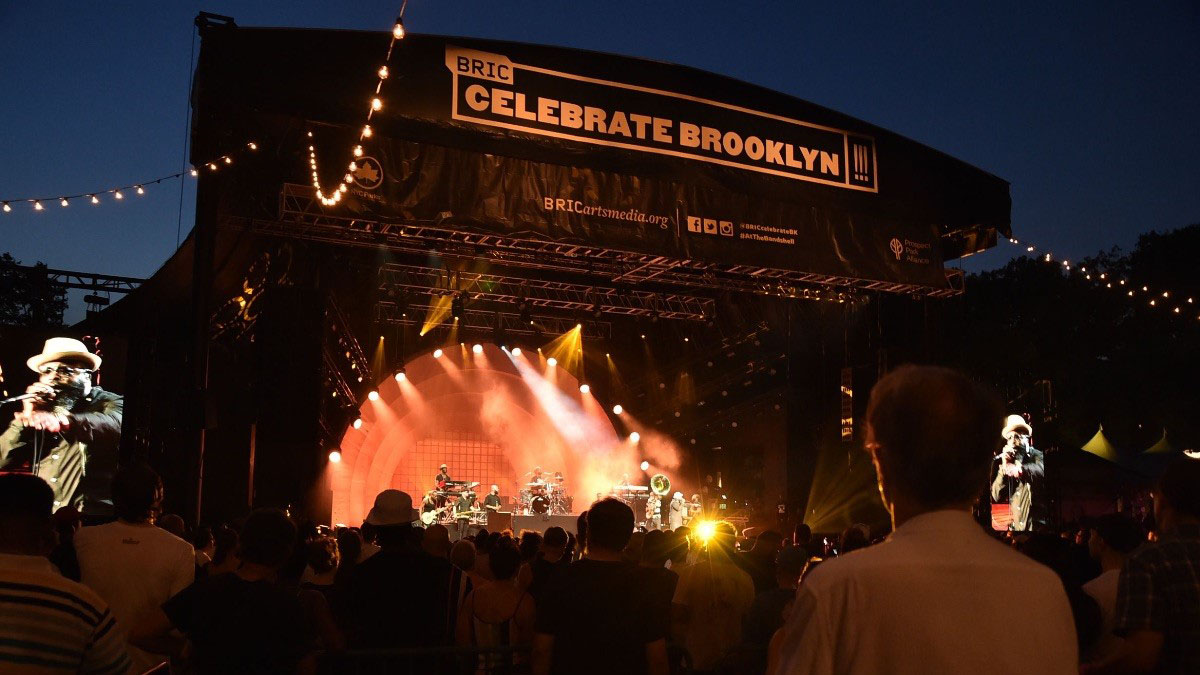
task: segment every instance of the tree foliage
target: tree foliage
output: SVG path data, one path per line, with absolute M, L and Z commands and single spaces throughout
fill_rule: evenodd
M 948 359 L 1008 394 L 1013 406 L 1038 414 L 1040 406 L 1049 412 L 1058 443 L 1077 448 L 1103 424 L 1106 433 L 1120 447 L 1136 453 L 1157 441 L 1165 428 L 1176 447 L 1193 447 L 1200 438 L 1200 387 L 1200 286 L 1195 262 L 1200 256 L 1200 223 L 1169 232 L 1143 234 L 1132 251 L 1111 250 L 1078 262 L 1069 274 L 1061 264 L 1028 257 L 1013 260 L 1003 268 L 971 276 L 959 315 L 950 322 L 956 331 Z M 1049 382 L 1053 401 L 1033 403 L 1028 399 L 1038 382 Z M 1157 289 L 1153 297 L 1141 288 Z
M 37 328 L 62 326 L 67 302 L 65 289 L 51 282 L 44 263 L 39 262 L 31 268 L 24 267 L 7 252 L 0 255 L 0 325 L 33 327 Z

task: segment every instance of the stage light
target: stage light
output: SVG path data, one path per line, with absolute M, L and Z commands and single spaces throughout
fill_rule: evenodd
M 694 527 L 695 536 L 702 542 L 706 543 L 714 537 L 716 529 L 716 523 L 711 521 L 701 521 Z
M 518 347 L 514 347 L 511 351 L 512 356 L 516 357 L 520 357 L 522 352 L 522 350 Z
M 630 442 L 635 444 L 640 442 L 640 432 L 634 431 L 630 433 L 628 438 Z
M 581 323 L 577 323 L 575 327 L 576 330 L 580 330 L 582 329 L 582 325 Z
M 405 370 L 402 366 L 400 369 L 395 372 L 394 377 L 395 381 L 402 382 L 406 380 L 406 374 Z
M 440 347 L 433 352 L 433 358 L 438 359 L 442 357 L 444 352 Z
M 357 418 L 353 421 L 352 425 L 354 429 L 359 429 L 361 428 L 363 423 L 361 418 Z
M 477 355 L 482 354 L 483 350 L 483 349 L 482 345 L 478 344 L 474 344 L 472 348 L 473 353 Z
M 585 383 L 586 384 L 581 384 L 579 388 L 580 392 L 585 395 L 590 393 L 590 387 L 589 385 Z
M 648 471 L 650 467 L 650 463 L 648 461 L 644 460 L 640 463 L 640 469 L 643 471 Z
M 612 407 L 612 413 L 616 415 L 620 415 L 624 412 L 622 405 L 617 404 Z
M 456 320 L 460 319 L 463 315 L 465 310 L 465 299 L 463 294 L 458 294 L 453 298 L 451 305 L 451 315 Z
M 368 395 L 368 399 L 372 401 L 376 401 L 379 399 L 379 395 L 376 390 L 372 390 Z
M 557 359 L 553 357 L 551 357 L 547 359 L 547 365 L 551 367 L 553 367 L 557 366 Z
M 336 450 L 329 452 L 328 458 L 331 463 L 340 463 L 342 458 L 340 452 Z

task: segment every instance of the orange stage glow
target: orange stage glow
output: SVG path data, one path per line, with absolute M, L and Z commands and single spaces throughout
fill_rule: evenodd
M 515 497 L 518 484 L 528 480 L 523 475 L 535 466 L 564 473 L 567 493 L 574 495 L 573 511 L 585 510 L 598 492 L 606 492 L 624 473 L 635 474 L 639 461 L 649 456 L 657 466 L 678 466 L 678 454 L 663 447 L 666 439 L 643 430 L 642 448 L 628 443 L 613 427 L 604 405 L 579 392 L 580 382 L 564 368 L 548 368 L 487 343 L 478 356 L 470 349 L 450 349 L 438 360 L 430 352 L 406 364 L 406 380 L 384 377 L 378 388 L 379 400 L 361 405 L 362 428 L 348 427 L 339 447 L 341 461 L 328 467 L 332 501 L 332 522 L 361 524 L 377 493 L 390 487 L 407 491 L 417 504 L 424 492 L 430 489 L 439 463 L 446 461 L 455 480 L 480 481 L 479 494 L 484 494 L 491 483 L 499 484 L 503 496 Z

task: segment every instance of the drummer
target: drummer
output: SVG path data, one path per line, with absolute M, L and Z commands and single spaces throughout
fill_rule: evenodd
M 532 478 L 531 482 L 545 484 L 547 481 L 543 474 L 543 469 L 539 466 L 535 466 L 532 472 Z

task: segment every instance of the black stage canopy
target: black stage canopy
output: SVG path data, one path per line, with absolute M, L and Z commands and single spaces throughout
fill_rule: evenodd
M 1008 182 L 927 147 L 840 113 L 763 88 L 688 67 L 574 49 L 465 38 L 412 35 L 397 43 L 380 95 L 384 108 L 374 116 L 344 201 L 323 207 L 312 194 L 308 145 L 314 145 L 325 189 L 340 185 L 357 142 L 391 36 L 369 32 L 246 28 L 210 25 L 205 28 L 195 91 L 195 161 L 206 161 L 254 138 L 271 157 L 237 179 L 244 194 L 277 195 L 248 210 L 232 199 L 227 214 L 257 223 L 260 230 L 334 242 L 389 235 L 396 246 L 447 241 L 557 257 L 580 267 L 624 262 L 609 278 L 788 295 L 785 283 L 813 283 L 944 296 L 962 290 L 948 283 L 942 261 L 985 249 L 1010 232 Z

